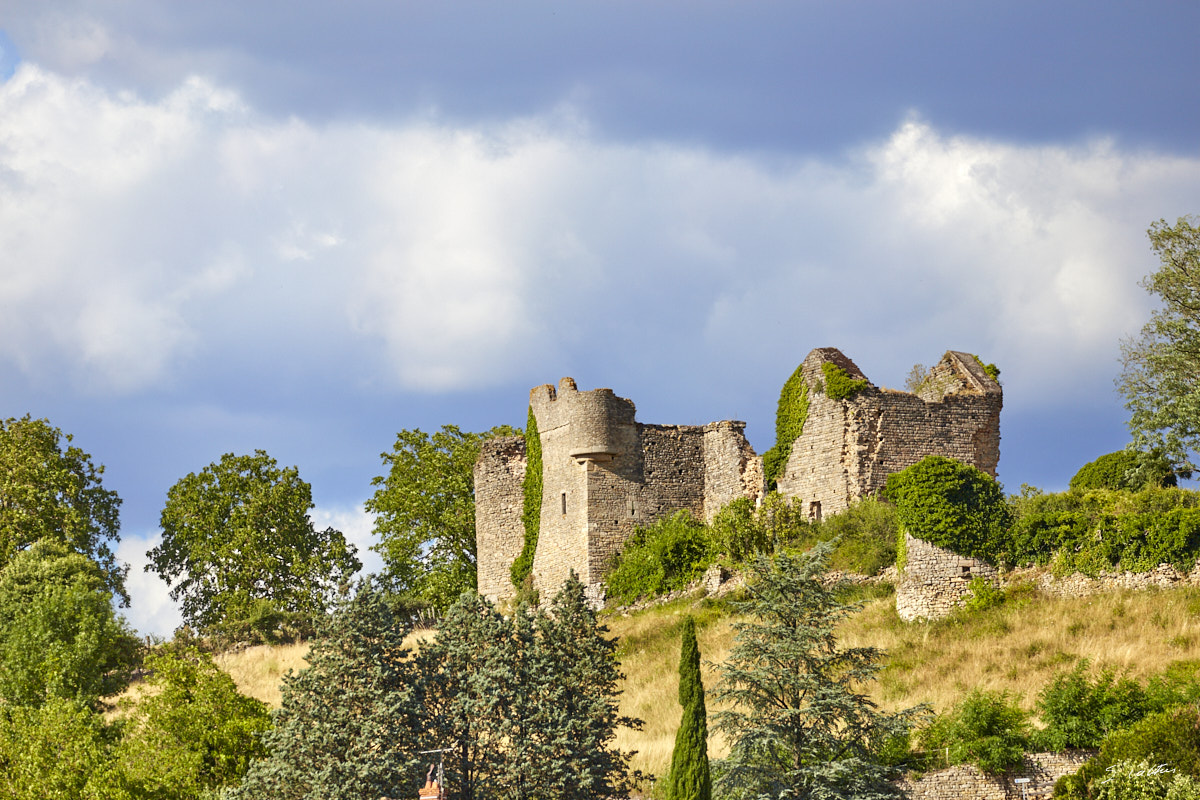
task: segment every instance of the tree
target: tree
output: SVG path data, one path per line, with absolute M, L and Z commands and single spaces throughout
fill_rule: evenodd
M 233 679 L 213 663 L 211 656 L 189 647 L 177 647 L 150 654 L 146 659 L 150 691 L 135 704 L 126 702 L 128 714 L 123 737 L 114 754 L 124 779 L 136 797 L 151 800 L 201 800 L 222 787 L 237 785 L 253 761 L 266 755 L 261 736 L 272 727 L 266 704 L 239 693 Z
M 263 450 L 250 456 L 227 454 L 198 473 L 190 473 L 170 488 L 161 517 L 162 543 L 148 552 L 148 571 L 153 570 L 172 587 L 169 595 L 180 602 L 184 621 L 201 629 L 243 634 L 248 621 L 258 618 L 274 622 L 282 613 L 304 628 L 324 612 L 336 589 L 361 567 L 354 546 L 347 543 L 342 533 L 332 528 L 316 531 L 308 514 L 313 507 L 310 484 L 301 480 L 295 467 L 281 469 Z
M 696 636 L 694 617 L 685 618 L 682 636 L 679 670 L 679 699 L 683 709 L 683 716 L 677 734 L 669 772 L 666 793 L 666 800 L 710 800 L 712 789 L 707 750 L 707 722 L 704 690 L 700 670 L 700 657 Z
M 951 764 L 973 763 L 985 772 L 996 774 L 1021 764 L 1029 741 L 1030 732 L 1027 713 L 1022 710 L 1013 696 L 1003 692 L 991 692 L 975 689 L 946 714 L 940 716 L 922 735 L 923 746 L 930 751 L 947 750 Z
M 133 800 L 124 789 L 111 749 L 111 736 L 100 714 L 72 700 L 56 698 L 39 707 L 0 704 L 0 795 L 7 800 L 46 800 L 50 798 L 80 798 L 84 800 Z
M 714 695 L 727 708 L 716 715 L 716 725 L 731 744 L 729 757 L 718 764 L 717 793 L 732 798 L 898 798 L 902 792 L 888 780 L 891 772 L 881 754 L 899 738 L 906 736 L 911 721 L 923 711 L 914 708 L 899 714 L 882 713 L 860 688 L 875 678 L 881 654 L 876 648 L 839 648 L 834 631 L 838 623 L 856 608 L 837 599 L 841 585 L 824 586 L 820 578 L 833 544 L 826 542 L 799 556 L 782 553 L 752 562 L 747 599 L 734 605 L 751 620 L 735 624 L 736 638 Z
M 381 541 L 372 548 L 382 554 L 386 569 L 385 578 L 393 590 L 420 599 L 439 609 L 445 609 L 465 591 L 475 592 L 477 584 L 475 536 L 474 467 L 483 441 L 492 437 L 517 434 L 521 431 L 504 425 L 482 433 L 465 432 L 449 424 L 431 436 L 419 429 L 399 431 L 392 453 L 380 454 L 388 473 L 374 478 L 371 485 L 379 487 L 364 507 L 376 515 L 375 532 Z
M 586 600 L 582 583 L 573 574 L 546 608 L 535 611 L 522 607 L 511 618 L 500 615 L 488 601 L 473 594 L 465 595 L 447 611 L 435 640 L 417 653 L 422 677 L 427 681 L 425 713 L 442 747 L 456 741 L 458 749 L 448 766 L 448 781 L 461 799 L 538 797 L 553 800 L 587 800 L 617 796 L 627 790 L 628 755 L 612 747 L 617 727 L 638 725 L 637 721 L 619 716 L 616 701 L 620 676 L 613 643 Z
M 84 707 L 97 707 L 100 698 L 118 692 L 127 683 L 138 658 L 139 642 L 124 620 L 115 615 L 103 568 L 80 553 L 71 552 L 61 541 L 43 539 L 19 554 L 0 573 L 0 699 L 10 704 L 37 707 L 54 698 L 70 700 Z
M 1200 217 L 1186 215 L 1173 226 L 1160 219 L 1148 231 L 1151 247 L 1160 259 L 1160 267 L 1143 280 L 1141 286 L 1163 303 L 1142 330 L 1138 339 L 1128 339 L 1122 343 L 1122 371 L 1116 382 L 1131 414 L 1128 424 L 1134 438 L 1129 448 L 1139 451 L 1162 453 L 1168 460 L 1187 469 L 1195 469 L 1194 454 L 1200 446 L 1200 277 Z
M 93 466 L 90 455 L 71 444 L 73 437 L 52 426 L 45 418 L 35 420 L 28 415 L 19 419 L 11 418 L 0 422 L 0 570 L 19 552 L 42 539 L 54 539 L 97 562 L 103 571 L 107 587 L 127 606 L 128 600 L 124 586 L 127 568 L 118 563 L 112 547 L 119 538 L 119 510 L 121 502 L 116 492 L 104 489 L 101 482 L 104 466 Z
M 400 612 L 379 590 L 363 583 L 352 597 L 343 600 L 323 627 L 308 656 L 309 666 L 299 673 L 285 676 L 282 687 L 282 704 L 264 740 L 269 756 L 252 764 L 240 787 L 229 792 L 230 800 L 270 797 L 286 800 L 376 800 L 381 796 L 407 796 L 421 774 L 417 753 L 431 746 L 422 709 L 422 684 L 404 641 L 411 629 Z

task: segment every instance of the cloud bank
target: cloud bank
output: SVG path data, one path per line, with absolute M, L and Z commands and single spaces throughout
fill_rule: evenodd
M 312 369 L 411 390 L 438 392 L 498 383 L 602 348 L 634 362 L 668 356 L 685 340 L 702 341 L 715 356 L 755 359 L 785 347 L 796 362 L 809 347 L 836 342 L 849 352 L 939 355 L 946 346 L 974 347 L 1003 366 L 1016 387 L 1082 378 L 1100 360 L 1110 378 L 1118 339 L 1138 329 L 1148 307 L 1135 282 L 1153 265 L 1142 233 L 1151 220 L 1185 214 L 1200 205 L 1200 158 L 1126 151 L 1107 139 L 1064 145 L 1022 145 L 946 134 L 917 116 L 904 121 L 884 140 L 860 144 L 837 159 L 768 156 L 679 145 L 603 141 L 568 109 L 467 128 L 421 118 L 391 125 L 349 121 L 317 124 L 262 115 L 231 91 L 194 77 L 157 100 L 109 91 L 23 63 L 0 90 L 0 357 L 35 381 L 121 396 L 217 367 L 263 375 Z

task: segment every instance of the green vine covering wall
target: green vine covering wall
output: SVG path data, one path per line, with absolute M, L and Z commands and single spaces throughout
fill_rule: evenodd
M 536 418 L 530 406 L 524 435 L 526 446 L 526 472 L 523 485 L 523 501 L 524 545 L 521 553 L 513 562 L 510 572 L 513 585 L 519 587 L 531 573 L 540 529 L 540 517 L 543 495 L 543 475 L 541 446 Z
M 794 372 L 782 388 L 777 407 L 776 426 L 776 444 L 763 455 L 764 469 L 768 490 L 774 490 L 778 479 L 787 463 L 794 442 L 802 434 L 809 406 L 808 386 L 802 377 L 802 364 Z
M 980 366 L 991 379 L 999 384 L 1000 369 L 993 363 L 984 363 L 978 355 L 972 354 L 973 357 Z
M 843 400 L 852 397 L 867 386 L 868 382 L 864 379 L 852 379 L 845 370 L 830 362 L 824 362 L 821 367 L 825 377 L 824 393 L 828 398 L 836 400 Z

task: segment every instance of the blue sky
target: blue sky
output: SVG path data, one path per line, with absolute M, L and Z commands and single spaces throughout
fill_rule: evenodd
M 1185 2 L 673 3 L 157 3 L 142 0 L 42 3 L 7 0 L 0 10 L 0 412 L 47 417 L 106 467 L 105 483 L 124 498 L 121 555 L 132 564 L 130 620 L 144 632 L 169 633 L 178 620 L 161 584 L 141 571 L 168 487 L 223 454 L 263 448 L 313 484 L 319 522 L 342 527 L 367 551 L 371 524 L 360 508 L 399 428 L 522 424 L 529 388 L 571 374 L 583 388 L 607 386 L 636 402 L 641 421 L 676 424 L 742 418 L 757 450 L 771 446 L 777 389 L 813 346 L 839 346 L 878 384 L 899 387 L 914 362 L 932 363 L 947 349 L 974 351 L 1004 371 L 1000 480 L 1061 489 L 1080 464 L 1126 443 L 1125 413 L 1113 388 L 1121 337 L 1137 333 L 1153 306 L 1137 281 L 1156 265 L 1144 234 L 1151 221 L 1200 212 L 1200 63 L 1195 44 L 1200 6 Z

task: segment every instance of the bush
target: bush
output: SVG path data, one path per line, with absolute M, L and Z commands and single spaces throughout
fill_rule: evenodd
M 852 379 L 844 369 L 830 362 L 824 362 L 821 367 L 825 377 L 824 386 L 824 394 L 831 399 L 838 400 L 849 399 L 865 388 L 869 383 L 863 379 Z
M 1132 762 L 1147 761 L 1153 764 L 1166 764 L 1178 774 L 1195 778 L 1200 776 L 1200 711 L 1194 705 L 1151 714 L 1129 728 L 1109 734 L 1102 743 L 1098 754 L 1073 775 L 1065 776 L 1055 784 L 1054 797 L 1063 800 L 1082 800 L 1098 797 L 1101 784 L 1112 768 L 1120 762 Z
M 1128 678 L 1117 680 L 1111 670 L 1102 671 L 1094 681 L 1087 678 L 1088 662 L 1084 659 L 1071 672 L 1060 674 L 1039 693 L 1037 704 L 1038 714 L 1046 727 L 1033 735 L 1034 745 L 1039 749 L 1059 751 L 1069 748 L 1096 748 L 1108 734 L 1127 727 L 1143 718 L 1149 708 L 1146 694 L 1139 684 Z
M 916 464 L 887 478 L 884 495 L 896 508 L 900 527 L 915 537 L 960 554 L 995 562 L 1007 546 L 1011 515 L 1000 485 L 980 470 L 952 459 L 939 456 L 929 456 Z
M 608 596 L 621 602 L 628 603 L 682 588 L 700 576 L 716 557 L 712 538 L 704 524 L 695 520 L 685 509 L 670 517 L 664 518 L 645 528 L 638 528 L 614 561 L 613 566 L 605 581 Z
M 769 554 L 774 551 L 776 530 L 765 525 L 756 512 L 754 505 L 748 498 L 737 498 L 717 513 L 709 525 L 709 532 L 715 552 L 728 558 L 735 563 L 740 563 L 757 554 Z
M 1069 488 L 1073 491 L 1085 491 L 1093 489 L 1128 490 L 1137 490 L 1150 487 L 1177 487 L 1177 479 L 1174 468 L 1166 458 L 1160 455 L 1142 453 L 1126 450 L 1121 450 L 1101 456 L 1085 465 L 1070 479 Z
M 923 748 L 930 751 L 948 751 L 950 764 L 973 763 L 986 772 L 995 774 L 1021 764 L 1029 738 L 1029 727 L 1027 715 L 1017 704 L 1016 699 L 1007 693 L 989 692 L 975 689 L 949 712 L 938 717 L 923 733 L 921 739 Z

